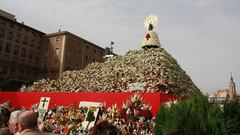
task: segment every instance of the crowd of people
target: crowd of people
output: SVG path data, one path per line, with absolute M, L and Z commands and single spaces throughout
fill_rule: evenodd
M 36 113 L 32 111 L 27 111 L 15 110 L 10 113 L 10 118 L 9 116 L 8 121 L 9 122 L 3 121 L 7 119 L 7 115 L 3 115 L 1 110 L 1 121 L 0 135 L 37 135 L 43 135 L 48 134 L 39 130 L 38 127 L 37 113 Z
M 12 112 L 11 112 L 8 123 L 8 126 L 5 126 L 6 123 L 4 123 L 4 117 L 0 111 L 0 135 L 53 135 L 53 133 L 49 133 L 45 132 L 39 130 L 38 124 L 37 113 L 33 111 L 28 111 L 16 110 Z M 112 124 L 106 120 L 104 121 L 98 122 L 95 126 L 91 131 L 90 135 L 120 135 L 122 134 L 121 131 Z

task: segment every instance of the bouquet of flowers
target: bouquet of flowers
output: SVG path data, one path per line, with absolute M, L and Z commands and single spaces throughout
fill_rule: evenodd
M 151 133 L 153 130 L 153 116 L 151 112 L 151 106 L 149 105 L 144 104 L 143 99 L 140 95 L 136 94 L 130 99 L 126 103 L 125 105 L 124 103 L 120 113 L 121 115 L 122 120 L 123 118 L 124 123 L 129 123 L 121 130 L 124 132 L 128 134 L 129 133 L 136 134 Z
M 73 104 L 70 105 L 65 107 L 66 106 L 54 106 L 53 108 L 49 109 L 47 113 L 44 121 L 42 124 L 42 130 L 45 131 L 55 133 L 66 134 L 66 135 L 71 133 L 72 134 L 79 134 L 77 133 L 83 132 L 83 127 L 82 129 L 81 122 L 83 121 L 85 117 L 84 112 L 84 108 L 79 108 L 75 105 Z
M 101 121 L 105 119 L 112 123 L 114 125 L 119 129 L 121 130 L 123 135 L 127 135 L 131 134 L 136 135 L 140 135 L 151 134 L 153 131 L 153 126 L 154 122 L 153 116 L 151 112 L 151 106 L 146 104 L 145 104 L 143 99 L 140 95 L 136 94 L 129 100 L 125 102 L 120 110 L 115 103 L 112 107 L 106 108 L 107 107 L 102 107 L 100 113 L 102 117 L 100 117 L 99 121 Z

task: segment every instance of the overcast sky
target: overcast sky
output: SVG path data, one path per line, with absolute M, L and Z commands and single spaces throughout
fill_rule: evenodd
M 94 43 L 102 47 L 109 46 L 111 41 L 115 41 L 114 52 L 123 55 L 129 50 L 133 50 L 140 49 L 140 43 L 144 35 L 145 30 L 144 25 L 144 20 L 147 15 L 155 14 L 159 17 L 160 23 L 156 29 L 162 46 L 174 57 L 195 83 L 203 92 L 210 92 L 219 89 L 224 89 L 228 87 L 231 71 L 239 93 L 240 91 L 240 4 L 240 0 L 0 0 L 0 9 L 14 14 L 19 22 L 24 21 L 25 24 L 46 33 L 57 32 L 60 27 L 62 31 L 68 31 Z

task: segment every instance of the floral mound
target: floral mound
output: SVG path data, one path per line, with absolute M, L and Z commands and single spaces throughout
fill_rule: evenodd
M 60 78 L 56 80 L 47 80 L 43 79 L 36 82 L 30 87 L 22 88 L 21 91 L 28 91 L 33 92 L 42 91 L 53 92 L 60 91 L 64 92 L 68 91 L 75 92 L 83 92 L 87 91 L 98 92 L 127 92 L 131 91 L 152 92 L 158 92 L 160 91 L 179 96 L 184 96 L 200 94 L 201 93 L 183 69 L 179 66 L 177 62 L 167 51 L 162 48 L 156 48 L 154 49 L 142 50 L 138 50 L 130 51 L 123 56 L 117 56 L 109 59 L 103 63 L 93 63 L 88 65 L 84 70 L 72 71 L 68 71 L 64 72 Z

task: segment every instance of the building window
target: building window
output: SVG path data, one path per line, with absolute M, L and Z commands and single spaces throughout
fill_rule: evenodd
M 39 61 L 40 59 L 39 55 L 38 57 L 37 55 L 35 58 L 36 61 Z
M 17 57 L 13 57 L 12 60 L 13 63 L 17 63 L 17 59 L 19 59 Z
M 15 76 L 16 74 L 16 69 L 15 68 L 11 68 L 10 71 L 11 76 Z
M 95 58 L 93 58 L 93 62 L 96 62 Z
M 11 45 L 12 44 L 8 43 L 7 42 L 5 52 L 8 53 L 12 52 L 11 51 Z
M 29 59 L 33 59 L 33 51 L 29 51 L 28 59 L 29 57 Z
M 18 27 L 17 28 L 18 31 L 22 31 L 22 29 L 20 26 Z
M 5 54 L 5 59 L 10 59 L 10 55 L 6 53 Z
M 7 23 L 8 22 L 2 19 L 1 22 L 2 25 L 6 25 Z
M 0 41 L 0 51 L 2 51 L 3 45 L 3 41 Z
M 21 73 L 21 77 L 25 76 L 24 75 L 24 70 L 22 69 L 17 70 L 19 71 L 19 76 Z
M 50 56 L 49 55 L 49 51 L 50 50 L 46 49 L 45 54 L 46 57 Z
M 26 48 L 22 48 L 21 56 L 24 57 L 26 57 Z
M 57 48 L 55 49 L 55 53 L 58 57 L 60 53 L 59 48 Z
M 4 66 L 0 65 L 0 72 L 2 75 L 3 71 L 3 67 Z
M 39 51 L 41 48 L 39 43 L 36 47 Z
M 4 65 L 2 68 L 2 72 L 5 74 L 7 74 L 8 70 L 8 67 Z
M 61 38 L 60 37 L 56 37 L 56 41 L 57 43 L 61 41 Z
M 5 31 L 2 29 L 0 29 L 0 37 L 4 38 Z
M 20 61 L 21 64 L 24 64 L 25 63 L 25 59 L 21 58 Z
M 85 48 L 87 52 L 89 50 L 89 46 L 87 46 Z
M 28 40 L 28 38 L 27 37 L 23 37 L 23 44 L 27 44 Z
M 36 51 L 35 54 L 39 56 L 40 56 L 40 51 Z
M 94 54 L 96 54 L 96 49 L 92 50 L 94 51 Z
M 85 61 L 87 65 L 88 62 L 88 56 L 85 56 Z
M 33 30 L 32 33 L 35 37 L 36 35 L 36 34 Z
M 15 24 L 11 22 L 9 23 L 9 27 L 14 28 L 15 28 Z
M 10 32 L 8 34 L 8 39 L 11 40 L 12 40 L 13 36 L 13 34 L 14 33 Z
M 22 37 L 18 34 L 16 34 L 16 42 L 20 42 L 21 38 Z
M 79 54 L 75 54 L 75 58 L 78 59 L 79 58 Z
M 58 60 L 54 60 L 54 65 L 55 67 L 58 66 Z
M 14 49 L 14 55 L 18 55 L 19 50 L 19 46 L 15 46 Z
M 44 65 L 44 70 L 47 70 L 47 62 L 45 60 Z
M 28 32 L 29 30 L 29 28 L 25 28 L 25 31 Z
M 34 47 L 34 41 L 35 40 L 31 39 L 30 46 L 33 47 Z

